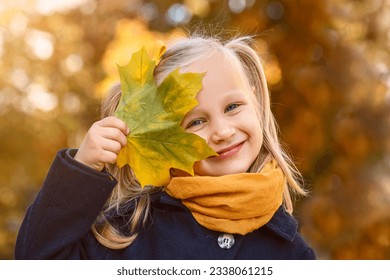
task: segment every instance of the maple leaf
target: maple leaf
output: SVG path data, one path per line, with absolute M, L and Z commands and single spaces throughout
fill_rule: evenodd
M 170 180 L 170 169 L 173 168 L 182 170 L 194 176 L 193 166 L 194 162 L 217 154 L 208 146 L 204 139 L 195 134 L 186 132 L 180 125 L 181 121 L 188 112 L 198 104 L 195 98 L 202 85 L 203 73 L 180 73 L 177 68 L 167 76 L 157 88 L 153 73 L 156 63 L 148 55 L 144 47 L 141 50 L 133 54 L 127 66 L 118 66 L 121 84 L 122 95 L 117 108 L 115 115 L 126 123 L 131 131 L 127 138 L 127 144 L 120 152 L 117 159 L 117 166 L 122 167 L 128 163 L 142 187 L 146 185 L 161 186 L 167 185 Z

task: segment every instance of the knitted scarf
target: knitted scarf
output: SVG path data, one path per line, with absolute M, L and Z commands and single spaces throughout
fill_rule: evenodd
M 190 210 L 193 216 L 199 224 L 211 230 L 228 233 L 244 235 L 266 224 L 272 217 L 282 203 L 283 197 L 283 190 L 286 183 L 285 177 L 281 169 L 277 165 L 275 161 L 271 161 L 264 166 L 260 173 L 243 173 L 227 175 L 216 177 L 205 176 L 185 177 L 173 177 L 166 188 L 166 192 L 171 196 L 181 200 L 184 205 Z

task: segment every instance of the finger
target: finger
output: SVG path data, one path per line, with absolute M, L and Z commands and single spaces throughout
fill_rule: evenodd
M 119 142 L 122 147 L 126 145 L 127 144 L 127 140 L 126 135 L 124 135 L 122 131 L 116 128 L 110 127 L 106 127 L 101 129 L 100 136 L 104 139 L 115 140 L 113 141 Z
M 121 143 L 118 142 L 118 141 L 106 139 L 101 145 L 101 149 L 108 152 L 112 152 L 116 154 L 119 154 L 120 150 L 121 152 L 122 147 Z
M 115 153 L 111 151 L 109 151 L 103 150 L 101 156 L 101 161 L 104 163 L 109 163 L 113 164 L 116 163 L 118 155 Z
M 129 129 L 125 123 L 120 119 L 114 116 L 110 116 L 108 117 L 107 117 L 98 122 L 100 126 L 105 127 L 113 127 L 118 129 L 123 132 L 123 134 L 127 135 L 130 132 Z

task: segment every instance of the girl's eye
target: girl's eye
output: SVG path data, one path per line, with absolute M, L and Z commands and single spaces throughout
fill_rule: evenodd
M 197 119 L 192 121 L 185 127 L 188 128 L 200 125 L 204 123 L 204 121 L 200 119 Z
M 228 112 L 233 110 L 239 107 L 239 104 L 235 103 L 228 105 L 225 110 L 225 112 Z

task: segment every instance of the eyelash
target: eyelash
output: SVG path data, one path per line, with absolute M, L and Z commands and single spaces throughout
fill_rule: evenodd
M 187 124 L 186 129 L 187 129 L 194 126 L 200 125 L 204 123 L 204 121 L 200 119 L 196 119 Z M 229 104 L 225 109 L 225 113 L 228 112 L 230 112 L 238 108 L 241 104 L 235 103 L 231 103 L 233 104 Z M 197 122 L 202 122 L 197 124 L 196 124 Z
M 225 112 L 228 112 L 238 108 L 240 105 L 241 104 L 235 103 L 231 103 L 233 104 L 229 104 L 225 109 Z M 230 107 L 234 107 L 233 106 L 235 107 L 229 110 Z
M 197 119 L 194 120 L 189 123 L 187 123 L 189 124 L 185 127 L 188 128 L 202 124 L 203 122 L 203 120 Z M 201 121 L 202 123 L 196 124 L 194 123 L 199 122 Z

